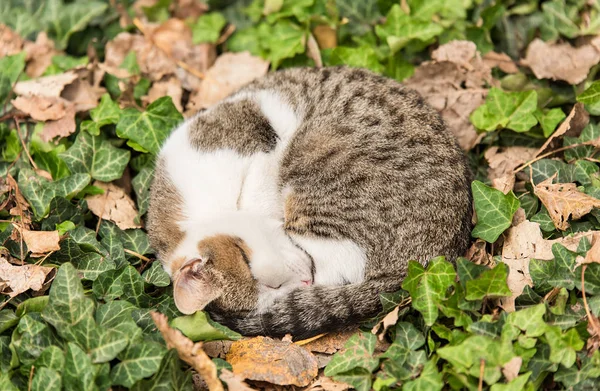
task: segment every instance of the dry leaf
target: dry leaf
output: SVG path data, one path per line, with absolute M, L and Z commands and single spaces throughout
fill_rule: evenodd
M 600 51 L 596 48 L 600 42 L 600 37 L 596 37 L 591 43 L 577 48 L 572 47 L 569 43 L 547 43 L 538 38 L 534 39 L 530 44 L 527 50 L 526 57 L 520 62 L 524 65 L 530 67 L 538 79 L 548 78 L 554 80 L 562 80 L 574 85 L 580 83 L 586 79 L 590 69 L 600 61 Z
M 519 166 L 533 159 L 536 154 L 537 149 L 517 146 L 506 147 L 501 150 L 496 145 L 487 149 L 484 155 L 488 163 L 488 178 L 492 181 L 492 186 L 506 194 L 509 191 L 514 189 L 515 179 L 514 169 Z
M 523 360 L 520 356 L 515 356 L 505 364 L 502 367 L 502 372 L 506 379 L 510 382 L 518 376 Z
M 241 52 L 239 53 L 226 53 L 219 56 L 213 66 L 206 72 L 205 79 L 202 83 L 199 92 L 193 96 L 190 100 L 191 107 L 188 106 L 188 111 L 193 110 L 194 112 L 200 109 L 206 108 L 215 104 L 241 87 L 258 78 L 266 74 L 269 66 L 269 62 L 252 55 L 248 52 Z
M 67 72 L 60 74 L 42 77 L 26 81 L 16 82 L 14 89 L 15 94 L 20 95 L 37 95 L 47 97 L 59 97 L 65 86 L 77 79 L 77 74 L 73 71 L 67 71 Z
M 520 72 L 517 66 L 509 56 L 504 53 L 499 53 L 492 51 L 490 51 L 483 56 L 483 61 L 488 67 L 492 68 L 497 67 L 504 72 L 510 74 Z
M 171 77 L 164 81 L 159 81 L 154 83 L 150 89 L 147 95 L 142 97 L 142 101 L 146 104 L 151 103 L 157 99 L 164 96 L 170 96 L 174 104 L 179 111 L 183 113 L 183 109 L 181 103 L 183 91 L 182 86 L 180 80 L 175 77 Z
M 33 264 L 27 264 L 20 266 L 11 265 L 4 257 L 0 257 L 0 286 L 3 293 L 13 297 L 30 289 L 34 291 L 38 291 L 43 288 L 44 283 L 48 274 L 55 269 Z M 7 292 L 7 288 L 11 290 Z
M 465 257 L 475 264 L 480 265 L 484 265 L 488 266 L 493 264 L 493 259 L 492 255 L 487 252 L 487 242 L 481 239 L 477 239 L 471 246 L 467 251 Z
M 24 48 L 26 53 L 27 65 L 26 72 L 29 77 L 34 78 L 41 76 L 44 72 L 52 63 L 52 57 L 53 57 L 61 52 L 55 50 L 54 41 L 48 38 L 46 32 L 40 32 L 37 37 L 35 42 L 26 42 Z
M 58 231 L 32 231 L 22 228 L 19 230 L 30 252 L 34 254 L 44 254 L 53 251 L 60 250 L 59 241 L 60 239 Z
M 389 328 L 397 323 L 399 315 L 400 305 L 398 305 L 390 312 L 379 322 L 372 328 L 371 333 L 378 336 L 379 341 L 383 341 L 387 331 Z
M 180 19 L 185 19 L 189 18 L 194 20 L 198 17 L 207 12 L 209 8 L 208 5 L 203 2 L 196 0 L 176 0 L 172 3 L 176 4 L 174 11 L 174 16 Z
M 312 32 L 317 42 L 320 49 L 329 49 L 337 47 L 337 34 L 336 30 L 328 25 L 319 25 L 314 28 Z
M 563 121 L 553 134 L 548 138 L 541 148 L 537 151 L 536 156 L 539 156 L 553 140 L 564 135 L 565 133 L 569 132 L 573 137 L 578 136 L 581 131 L 587 123 L 586 118 L 589 120 L 589 116 L 585 115 L 586 111 L 584 105 L 578 101 L 573 107 L 570 113 Z M 581 127 L 580 128 L 571 130 L 572 125 L 573 126 Z
M 315 62 L 315 66 L 321 68 L 323 64 L 320 51 L 319 46 L 313 34 L 309 34 L 308 39 L 306 45 L 307 50 L 306 52 L 307 56 Z
M 134 220 L 137 216 L 138 212 L 132 199 L 120 188 L 111 183 L 95 181 L 93 185 L 103 189 L 106 193 L 86 197 L 89 209 L 97 216 L 115 223 L 120 229 L 141 228 L 141 225 L 135 223 Z
M 35 95 L 30 96 L 20 96 L 10 102 L 17 108 L 17 109 L 27 114 L 35 120 L 40 121 L 57 120 L 63 118 L 66 114 L 65 100 L 58 98 L 52 98 Z
M 340 382 L 335 381 L 328 377 L 324 376 L 320 376 L 308 387 L 306 391 L 345 391 L 351 389 L 350 385 Z
M 226 383 L 229 391 L 246 391 L 253 390 L 253 388 L 247 385 L 240 376 L 237 375 L 225 368 L 224 367 L 221 371 L 220 379 Z
M 577 185 L 573 183 L 563 184 L 552 184 L 553 177 L 548 179 L 534 186 L 534 192 L 546 208 L 556 228 L 560 230 L 565 230 L 569 227 L 568 218 L 575 220 L 579 219 L 591 211 L 593 208 L 600 207 L 600 200 L 593 197 L 582 192 L 577 189 Z
M 302 346 L 312 352 L 324 353 L 329 354 L 333 354 L 342 349 L 349 338 L 356 334 L 358 330 L 351 330 L 334 333 L 330 333 L 320 338 L 306 344 Z
M 587 252 L 584 260 L 582 263 L 588 264 L 593 263 L 600 263 L 600 233 L 593 236 L 592 245 L 591 249 Z
M 307 386 L 318 374 L 318 364 L 316 358 L 304 348 L 292 343 L 279 341 L 266 337 L 257 337 L 249 339 L 235 341 L 225 359 L 233 366 L 233 373 L 249 380 L 263 381 L 278 385 L 293 385 L 301 387 Z
M 186 337 L 178 330 L 171 328 L 168 324 L 168 320 L 165 315 L 155 312 L 150 312 L 155 324 L 160 331 L 169 349 L 173 348 L 177 350 L 179 357 L 188 364 L 201 375 L 203 379 L 207 384 L 210 391 L 223 391 L 223 386 L 217 376 L 217 370 L 215 365 L 202 349 L 202 342 L 194 343 Z
M 66 137 L 75 132 L 76 129 L 75 114 L 76 116 L 75 105 L 69 102 L 65 107 L 66 112 L 64 117 L 60 119 L 53 121 L 48 121 L 44 123 L 43 131 L 40 135 L 40 137 L 43 141 L 48 142 L 54 138 L 57 137 L 61 138 Z
M 62 92 L 61 97 L 75 104 L 75 112 L 83 112 L 88 111 L 96 107 L 101 96 L 106 92 L 105 88 L 93 85 L 87 80 L 80 75 L 80 77 L 72 83 L 66 86 Z M 86 71 L 82 72 L 91 76 L 92 72 Z
M 502 262 L 506 263 L 509 267 L 509 273 L 507 281 L 508 286 L 512 293 L 511 297 L 500 298 L 501 304 L 505 311 L 510 312 L 514 311 L 515 298 L 521 294 L 525 285 L 534 286 L 529 272 L 529 265 L 530 259 L 534 258 L 540 260 L 550 260 L 554 258 L 552 251 L 552 244 L 559 243 L 572 251 L 576 250 L 580 240 L 583 237 L 591 238 L 593 235 L 593 231 L 580 233 L 567 237 L 554 240 L 545 240 L 540 229 L 539 224 L 526 220 L 519 224 L 510 228 L 505 235 L 505 239 L 502 250 Z
M 425 62 L 415 70 L 414 75 L 404 82 L 407 86 L 416 90 L 441 114 L 463 149 L 470 150 L 480 141 L 483 135 L 477 133 L 469 118 L 471 112 L 484 103 L 488 91 L 487 86 L 496 84 L 491 75 L 491 69 L 482 61 L 473 43 L 465 41 L 453 41 L 439 47 L 432 55 L 435 61 Z
M 15 32 L 9 27 L 3 24 L 0 24 L 0 58 L 7 56 L 16 54 L 20 52 L 22 47 L 23 47 L 24 41 L 19 34 Z

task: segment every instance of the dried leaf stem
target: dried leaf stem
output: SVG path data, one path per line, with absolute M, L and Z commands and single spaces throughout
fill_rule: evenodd
M 584 276 L 587 268 L 587 264 L 583 264 L 581 274 L 581 287 L 583 302 L 586 313 L 588 320 L 592 326 L 597 335 L 600 336 L 600 325 L 598 325 L 597 320 L 591 312 L 588 305 L 585 290 L 585 281 Z
M 543 154 L 514 169 L 513 173 L 517 174 L 516 173 L 520 171 L 534 163 L 542 159 L 557 153 L 574 148 L 581 146 L 593 145 L 598 142 L 594 140 L 590 140 L 592 141 L 587 141 L 582 143 L 574 144 L 556 149 Z

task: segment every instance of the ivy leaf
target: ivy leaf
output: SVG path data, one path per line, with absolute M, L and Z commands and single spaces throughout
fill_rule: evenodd
M 353 67 L 359 67 L 366 68 L 378 73 L 382 73 L 384 69 L 382 65 L 380 64 L 375 51 L 371 46 L 363 46 L 356 48 L 338 46 L 332 50 L 329 60 L 329 65 L 347 65 Z
M 437 359 L 434 358 L 428 361 L 424 366 L 418 378 L 407 382 L 403 385 L 402 389 L 408 391 L 441 391 L 444 385 L 443 378 L 443 374 L 438 371 L 437 366 Z
M 133 108 L 129 108 L 122 111 L 120 118 L 117 124 L 117 134 L 119 137 L 129 139 L 151 153 L 157 153 L 162 144 L 173 129 L 180 123 L 183 118 L 174 105 L 170 97 L 166 96 L 158 99 L 150 104 L 143 113 Z
M 56 371 L 52 369 L 44 367 L 40 367 L 35 370 L 31 385 L 31 391 L 60 391 L 62 388 L 62 379 L 60 374 Z
M 454 282 L 456 274 L 452 265 L 442 257 L 437 257 L 430 260 L 426 270 L 420 263 L 413 261 L 409 261 L 407 278 L 403 281 L 402 288 L 410 293 L 412 300 L 412 307 L 418 310 L 423 316 L 426 325 L 430 326 L 434 323 L 438 316 L 438 307 L 441 302 L 446 296 L 446 291 Z
M 359 391 L 367 391 L 371 390 L 372 378 L 372 373 L 367 369 L 361 367 L 357 367 L 345 372 L 335 376 L 334 379 L 337 381 L 349 384 L 355 389 Z
M 138 219 L 142 216 L 147 212 L 149 204 L 149 198 L 150 186 L 152 182 L 153 176 L 153 169 L 149 167 L 143 167 L 137 175 L 132 179 L 131 183 L 133 188 L 136 195 L 136 199 L 138 210 Z
M 546 372 L 555 372 L 558 368 L 558 364 L 551 361 L 550 358 L 550 348 L 548 344 L 538 343 L 536 346 L 536 352 L 529 362 L 526 369 L 532 371 L 531 380 L 536 381 Z
M 403 48 L 414 39 L 422 42 L 426 42 L 439 35 L 444 31 L 442 26 L 429 21 L 422 21 L 411 17 L 403 12 L 399 4 L 394 4 L 391 8 L 386 17 L 386 21 L 384 24 L 375 26 L 375 30 L 379 38 L 387 42 L 393 54 Z
M 550 354 L 549 358 L 551 362 L 564 365 L 562 366 L 569 368 L 575 363 L 576 357 L 576 352 L 582 349 L 584 345 L 584 341 L 579 336 L 575 328 L 563 333 L 561 329 L 557 326 L 548 326 L 545 335 L 547 341 L 550 348 Z
M 525 385 L 526 385 L 528 380 L 532 373 L 526 373 L 522 375 L 515 378 L 506 384 L 496 383 L 491 386 L 490 391 L 520 391 L 526 389 Z
M 97 107 L 90 111 L 90 116 L 93 120 L 86 120 L 81 123 L 81 130 L 86 131 L 95 136 L 100 135 L 100 130 L 103 126 L 111 124 L 117 124 L 120 116 L 121 111 L 118 104 L 112 100 L 109 94 L 104 94 L 101 98 L 100 102 Z
M 539 337 L 545 333 L 547 326 L 544 320 L 544 316 L 546 312 L 546 305 L 543 303 L 516 311 L 508 314 L 506 323 L 526 332 L 526 335 L 530 337 Z
M 158 287 L 164 287 L 169 285 L 171 281 L 169 276 L 163 268 L 159 262 L 153 262 L 150 268 L 143 273 L 142 276 L 147 284 L 151 284 Z
M 530 166 L 534 185 L 543 181 L 557 174 L 558 174 L 557 183 L 570 183 L 575 181 L 575 177 L 574 166 L 568 164 L 562 161 L 549 159 L 542 159 L 535 162 Z
M 118 179 L 122 176 L 126 166 L 130 158 L 130 152 L 126 150 L 114 147 L 109 141 L 100 136 L 94 136 L 86 132 L 80 132 L 74 144 L 65 152 L 59 155 L 67 165 L 72 173 L 89 173 L 92 178 L 105 182 L 109 182 Z
M 29 169 L 22 169 L 19 173 L 18 184 L 21 191 L 30 204 L 37 218 L 45 217 L 48 213 L 51 200 L 56 197 L 64 197 L 69 198 L 73 196 L 84 189 L 92 178 L 87 174 L 75 174 L 57 181 L 51 182 L 44 178 L 37 176 L 33 170 Z
M 373 357 L 376 341 L 376 335 L 364 331 L 354 335 L 345 343 L 343 352 L 336 353 L 326 367 L 325 372 L 325 376 L 334 376 L 345 373 L 357 368 L 362 368 L 372 372 L 379 364 L 379 359 Z
M 49 36 L 55 40 L 58 49 L 65 49 L 69 39 L 72 34 L 85 28 L 92 19 L 104 13 L 108 6 L 106 3 L 99 1 L 76 2 L 64 5 L 63 0 L 48 0 L 43 17 L 43 23 L 48 29 Z
M 210 318 L 204 311 L 197 311 L 194 315 L 182 316 L 176 318 L 171 321 L 171 327 L 179 329 L 184 335 L 194 341 L 230 340 L 238 340 L 242 337 L 240 334 L 214 322 Z
M 24 51 L 17 54 L 0 58 L 0 104 L 3 104 L 7 98 L 9 93 L 12 89 L 12 87 L 19 77 L 25 66 L 25 58 L 26 54 Z
M 511 225 L 513 216 L 516 211 L 519 207 L 520 203 L 516 196 L 511 192 L 504 194 L 500 191 L 490 187 L 479 181 L 473 181 L 471 185 L 473 194 L 475 209 L 477 216 L 477 223 L 472 232 L 472 236 L 482 239 L 490 243 L 494 243 L 503 232 Z
M 121 354 L 118 357 L 121 361 L 111 369 L 110 375 L 113 385 L 119 385 L 127 387 L 131 387 L 138 381 L 146 377 L 153 375 L 160 367 L 161 361 L 167 350 L 161 345 L 157 343 L 148 341 L 144 341 L 130 346 Z
M 94 380 L 96 372 L 96 369 L 92 363 L 91 359 L 80 347 L 73 343 L 67 342 L 65 365 L 63 372 L 63 382 L 65 389 L 72 390 L 90 390 L 94 388 Z
M 212 12 L 201 15 L 196 22 L 192 25 L 193 43 L 196 44 L 204 42 L 212 43 L 216 43 L 220 37 L 220 33 L 226 23 L 226 21 L 222 14 L 216 12 Z
M 547 291 L 554 287 L 563 287 L 570 290 L 574 288 L 575 282 L 578 278 L 573 271 L 578 254 L 569 250 L 559 243 L 552 244 L 552 252 L 554 256 L 554 260 L 544 260 L 530 259 L 529 271 L 537 291 Z
M 544 137 L 548 138 L 554 131 L 560 122 L 566 118 L 565 113 L 559 108 L 553 108 L 544 113 L 542 111 L 538 110 L 534 113 L 541 126 L 543 131 Z
M 535 90 L 519 92 L 505 92 L 495 87 L 490 89 L 485 104 L 477 108 L 470 116 L 471 121 L 475 127 L 481 130 L 490 131 L 505 128 L 513 130 L 517 132 L 526 132 L 538 123 L 534 114 L 537 108 L 537 94 Z
M 49 172 L 54 180 L 62 179 L 70 175 L 71 173 L 64 161 L 60 159 L 59 154 L 65 151 L 64 145 L 60 145 L 48 152 L 46 152 L 39 150 L 34 146 L 37 144 L 33 144 L 31 150 L 34 156 L 34 160 L 39 168 Z
M 282 20 L 272 27 L 265 24 L 261 25 L 259 32 L 263 41 L 262 45 L 269 49 L 267 57 L 270 61 L 273 69 L 277 69 L 283 60 L 293 57 L 298 54 L 304 53 L 305 49 L 306 36 L 306 32 L 301 28 L 295 24 L 287 20 Z
M 507 284 L 508 270 L 508 266 L 504 263 L 499 263 L 492 269 L 485 271 L 477 278 L 466 282 L 466 300 L 479 300 L 487 297 L 492 298 L 510 296 L 511 292 Z
M 559 33 L 569 38 L 576 38 L 579 34 L 579 28 L 574 21 L 578 8 L 565 5 L 565 2 L 560 0 L 553 0 L 542 4 L 544 22 L 542 25 L 542 36 L 544 40 L 552 40 L 558 38 Z
M 131 389 L 133 391 L 158 391 L 162 390 L 191 391 L 193 390 L 192 374 L 190 371 L 183 371 L 180 364 L 177 350 L 171 349 L 166 353 L 161 362 L 159 369 L 150 379 L 138 381 Z
M 65 362 L 65 353 L 58 346 L 52 345 L 45 349 L 36 360 L 33 365 L 37 368 L 44 367 L 52 369 L 56 371 L 62 372 Z
M 425 344 L 425 339 L 422 333 L 417 330 L 411 323 L 403 322 L 396 323 L 395 332 L 395 338 L 392 344 L 382 356 L 389 358 L 399 364 L 403 364 L 408 360 L 409 356 L 422 346 Z

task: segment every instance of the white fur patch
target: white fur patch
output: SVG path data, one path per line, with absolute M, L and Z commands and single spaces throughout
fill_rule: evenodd
M 366 261 L 366 254 L 356 243 L 350 240 L 337 240 L 321 238 L 308 237 L 300 235 L 291 234 L 292 239 L 312 256 L 316 270 L 314 282 L 315 285 L 342 285 L 346 283 L 358 283 L 364 281 L 364 276 Z

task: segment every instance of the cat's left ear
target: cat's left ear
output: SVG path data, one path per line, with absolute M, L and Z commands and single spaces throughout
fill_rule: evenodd
M 205 266 L 206 264 L 205 260 L 198 258 L 186 264 L 179 272 L 174 281 L 174 300 L 177 307 L 183 314 L 192 314 L 197 311 L 202 309 L 212 301 L 222 295 L 222 288 L 217 286 L 207 271 Z

